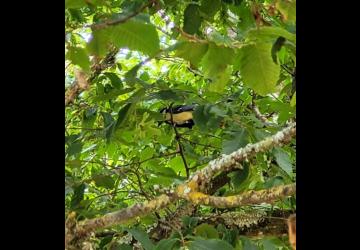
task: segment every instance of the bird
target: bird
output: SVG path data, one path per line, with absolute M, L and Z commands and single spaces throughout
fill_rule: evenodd
M 193 120 L 193 114 L 192 114 L 196 106 L 192 105 L 180 105 L 178 106 L 161 108 L 160 113 L 164 114 L 165 120 L 160 122 L 159 121 L 159 125 L 164 122 L 168 124 L 172 125 L 176 127 L 186 127 L 191 129 L 195 124 Z

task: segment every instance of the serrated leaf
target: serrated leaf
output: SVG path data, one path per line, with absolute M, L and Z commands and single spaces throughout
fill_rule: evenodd
M 90 54 L 96 55 L 100 57 L 102 57 L 106 55 L 108 48 L 111 43 L 111 30 L 107 29 L 99 29 L 101 30 L 97 30 L 93 31 L 92 35 L 92 39 L 90 41 L 87 45 L 87 49 Z
M 200 7 L 200 11 L 206 15 L 206 19 L 210 20 L 211 21 L 213 20 L 214 16 L 221 8 L 221 0 L 202 0 L 201 3 Z
M 175 244 L 175 243 L 179 241 L 179 239 L 173 238 L 171 239 L 163 239 L 160 241 L 158 243 L 154 249 L 155 250 L 172 250 Z
M 287 153 L 287 152 L 280 148 L 274 148 L 274 155 L 278 164 L 287 174 L 292 175 L 292 162 L 290 157 Z
M 208 44 L 199 43 L 191 42 L 184 42 L 180 44 L 179 45 L 175 53 L 175 56 L 178 57 L 182 58 L 188 61 L 193 65 L 197 67 L 198 67 L 199 64 L 202 58 L 205 54 L 208 48 Z
M 204 56 L 201 61 L 201 65 L 203 69 L 205 76 L 211 79 L 226 69 L 227 65 L 232 64 L 234 59 L 234 50 L 230 48 L 214 45 L 216 44 L 211 43 L 208 48 L 207 52 Z
M 294 43 L 296 43 L 296 35 L 280 27 L 268 26 L 264 26 L 264 27 L 253 29 L 248 32 L 247 40 L 259 40 L 263 42 L 272 42 L 279 37 L 282 37 Z
M 234 248 L 227 242 L 222 240 L 216 239 L 208 239 L 206 240 L 204 239 L 199 238 L 189 243 L 189 250 L 220 250 L 218 249 L 225 250 L 234 250 Z
M 231 73 L 231 69 L 228 65 L 233 63 L 234 57 L 234 53 L 233 49 L 221 46 L 216 46 L 215 44 L 211 43 L 207 52 L 204 56 L 201 61 L 201 65 L 203 69 L 205 77 L 211 79 L 213 82 L 209 86 L 209 90 L 211 91 L 220 93 L 224 91 L 226 85 L 230 78 Z
M 132 234 L 135 239 L 141 243 L 142 247 L 146 250 L 151 250 L 154 248 L 154 244 L 151 242 L 147 233 L 141 229 L 126 229 L 128 232 Z
M 296 92 L 295 92 L 291 99 L 290 104 L 291 107 L 294 107 L 296 104 Z
M 201 224 L 194 229 L 195 235 L 201 237 L 209 239 L 215 238 L 219 238 L 219 234 L 216 229 L 212 226 L 206 223 L 202 223 L 204 224 Z
M 220 72 L 215 76 L 212 77 L 212 81 L 213 80 L 209 85 L 208 90 L 214 92 L 218 93 L 222 93 L 226 90 L 226 86 L 230 79 L 231 73 L 232 71 L 230 66 L 227 66 L 226 69 Z
M 97 175 L 92 177 L 95 182 L 96 186 L 101 187 L 107 188 L 108 189 L 112 189 L 114 187 L 115 181 L 110 176 L 104 175 Z
M 81 67 L 84 71 L 89 72 L 90 70 L 90 61 L 86 51 L 85 50 L 85 49 L 78 47 L 70 47 L 67 54 L 67 58 L 75 65 L 77 65 Z
M 114 45 L 120 48 L 126 47 L 132 50 L 140 51 L 147 55 L 152 56 L 156 54 L 160 50 L 159 42 L 159 38 L 156 29 L 153 25 L 139 21 L 134 19 L 130 19 L 124 23 L 118 25 L 110 28 L 112 35 L 112 41 Z
M 183 30 L 187 33 L 192 35 L 197 33 L 201 25 L 202 20 L 201 19 L 199 8 L 199 6 L 195 4 L 189 4 L 186 8 L 184 12 L 184 19 Z
M 285 20 L 294 23 L 296 20 L 296 0 L 279 0 L 277 1 L 276 2 L 276 7 L 280 12 L 283 16 Z
M 245 84 L 251 88 L 256 92 L 261 95 L 266 95 L 276 91 L 276 83 L 279 78 L 280 74 L 280 65 L 274 63 L 271 56 L 272 43 L 258 43 L 256 44 L 250 44 L 243 47 L 239 50 L 241 51 L 239 59 L 240 72 L 242 77 Z

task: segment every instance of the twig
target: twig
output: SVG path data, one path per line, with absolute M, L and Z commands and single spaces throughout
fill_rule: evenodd
M 105 22 L 90 25 L 86 26 L 89 27 L 93 30 L 96 30 L 108 27 L 109 26 L 115 25 L 120 23 L 124 23 L 125 22 L 131 18 L 137 15 L 141 12 L 146 8 L 152 6 L 152 4 L 156 3 L 156 1 L 154 0 L 149 0 L 149 2 L 141 7 L 137 10 L 125 17 L 121 17 L 117 19 L 112 19 L 104 21 Z
M 189 178 L 190 175 L 188 165 L 187 165 L 183 150 L 180 140 L 181 136 L 178 132 L 176 128 L 176 125 L 173 120 L 172 105 L 174 104 L 171 104 L 169 108 L 170 111 L 171 121 L 172 124 L 176 135 L 175 139 L 177 140 L 179 149 L 179 152 L 182 158 L 184 165 L 186 173 L 186 177 Z
M 190 143 L 197 145 L 206 147 L 206 148 L 208 147 L 217 149 L 221 149 L 218 147 L 206 144 L 204 144 L 192 141 L 182 136 L 181 135 L 181 139 L 182 139 L 189 142 Z

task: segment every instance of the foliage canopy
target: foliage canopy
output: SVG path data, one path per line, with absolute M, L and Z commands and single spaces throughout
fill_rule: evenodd
M 65 205 L 66 219 L 71 212 L 76 212 L 76 222 L 102 216 L 154 198 L 186 181 L 190 175 L 205 167 L 210 161 L 277 133 L 296 119 L 296 28 L 296 0 L 200 0 L 190 1 L 168 0 L 65 0 L 65 23 Z M 96 232 L 89 241 L 94 249 L 245 249 L 290 249 L 285 218 L 296 211 L 295 196 L 290 196 L 270 204 L 264 203 L 233 208 L 215 208 L 201 205 L 190 208 L 185 200 L 178 200 L 165 208 Z M 295 183 L 296 177 L 296 143 L 294 137 L 289 143 L 272 148 L 242 162 L 243 169 L 236 169 L 216 175 L 212 181 L 215 190 L 211 190 L 211 194 L 224 197 L 252 190 L 260 190 Z M 162 107 L 195 103 L 194 117 L 195 125 L 192 129 L 179 128 L 175 132 L 172 126 L 157 123 L 164 118 L 159 112 Z

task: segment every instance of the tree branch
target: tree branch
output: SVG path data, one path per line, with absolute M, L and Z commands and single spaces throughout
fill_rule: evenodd
M 155 3 L 156 3 L 156 0 L 149 0 L 148 3 L 147 3 L 142 6 L 137 10 L 127 16 L 114 19 L 106 20 L 106 21 L 88 26 L 89 27 L 93 30 L 96 30 L 104 28 L 126 22 L 126 21 L 142 12 L 145 8 L 150 7 Z
M 239 195 L 224 197 L 209 196 L 198 191 L 206 190 L 206 185 L 216 173 L 230 170 L 238 167 L 240 162 L 254 156 L 260 152 L 264 152 L 276 146 L 280 146 L 285 143 L 289 143 L 296 133 L 296 123 L 293 123 L 288 126 L 274 135 L 254 144 L 250 144 L 236 151 L 229 155 L 224 155 L 218 159 L 212 161 L 203 169 L 193 174 L 188 181 L 183 184 L 178 186 L 175 191 L 171 191 L 167 194 L 164 194 L 150 201 L 136 204 L 132 206 L 103 216 L 98 218 L 82 221 L 74 227 L 70 222 L 71 226 L 67 227 L 66 234 L 67 242 L 80 240 L 88 236 L 90 232 L 95 231 L 96 229 L 108 227 L 122 223 L 138 216 L 143 216 L 157 210 L 164 208 L 179 198 L 185 198 L 197 204 L 211 205 L 216 207 L 245 205 L 250 204 L 256 204 L 264 202 L 272 202 L 275 200 L 295 193 L 296 189 L 294 184 L 280 186 L 267 190 L 253 191 L 249 191 Z
M 186 176 L 188 179 L 190 174 L 188 165 L 187 165 L 183 150 L 182 145 L 180 141 L 181 136 L 178 132 L 176 128 L 176 125 L 173 120 L 172 105 L 171 103 L 169 110 L 170 110 L 170 112 L 171 122 L 173 126 L 176 135 L 175 139 L 177 140 L 179 149 L 179 152 L 183 161 L 186 173 Z
M 271 203 L 281 198 L 287 197 L 295 194 L 296 190 L 296 186 L 295 183 L 293 184 L 278 186 L 268 189 L 256 191 L 253 190 L 242 193 L 242 194 L 224 197 L 213 196 L 209 195 L 199 192 L 192 192 L 182 195 L 181 197 L 197 205 L 205 205 L 214 207 L 219 208 L 228 208 L 265 203 Z

